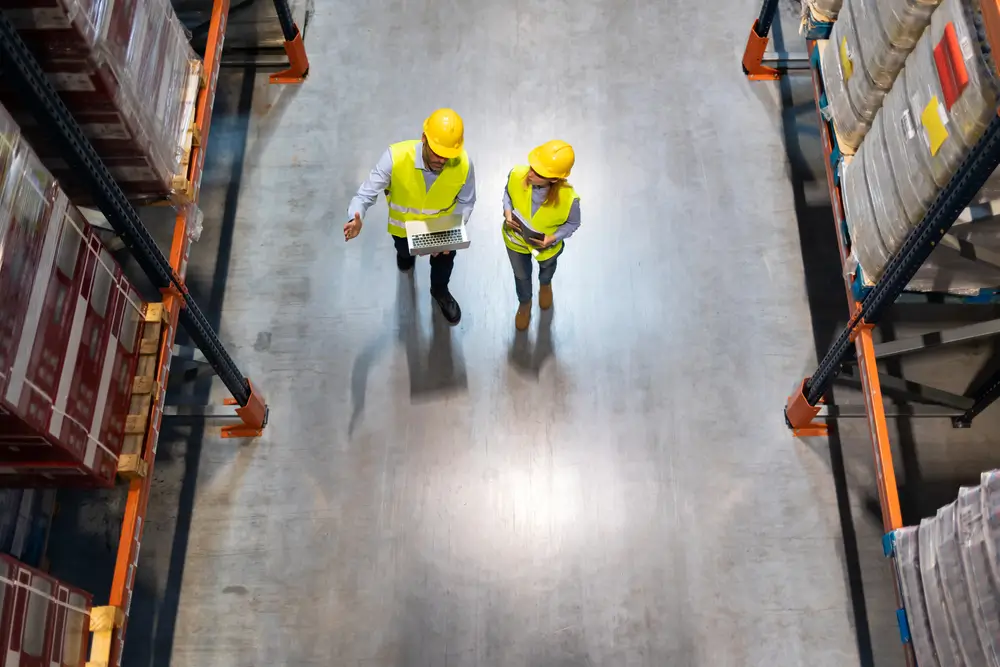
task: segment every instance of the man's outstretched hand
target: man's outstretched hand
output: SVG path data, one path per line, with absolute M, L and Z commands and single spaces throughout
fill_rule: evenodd
M 344 230 L 345 242 L 353 239 L 360 234 L 363 224 L 360 213 L 355 213 L 354 219 L 344 225 Z

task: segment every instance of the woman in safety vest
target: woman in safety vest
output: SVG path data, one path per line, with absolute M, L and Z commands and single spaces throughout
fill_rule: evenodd
M 564 248 L 564 243 L 580 226 L 579 196 L 566 181 L 575 162 L 575 155 L 572 147 L 565 142 L 554 140 L 533 149 L 528 156 L 528 165 L 518 166 L 511 170 L 503 196 L 505 222 L 502 231 L 514 275 L 516 292 L 519 303 L 514 324 L 519 331 L 527 330 L 530 322 L 532 299 L 532 256 L 539 263 L 539 306 L 545 311 L 552 307 L 553 297 L 551 282 L 557 266 L 557 260 Z

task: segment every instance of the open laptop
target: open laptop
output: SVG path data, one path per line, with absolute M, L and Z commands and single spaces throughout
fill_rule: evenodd
M 409 221 L 405 223 L 409 250 L 411 255 L 424 255 L 468 248 L 470 243 L 466 228 L 461 215 L 457 214 L 453 214 L 429 220 L 415 221 Z

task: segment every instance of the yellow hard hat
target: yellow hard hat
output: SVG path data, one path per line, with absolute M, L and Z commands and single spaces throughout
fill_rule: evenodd
M 431 150 L 438 156 L 448 159 L 455 158 L 461 154 L 464 143 L 464 122 L 457 112 L 448 108 L 443 108 L 435 111 L 425 120 L 423 130 Z
M 528 158 L 530 166 L 536 173 L 544 178 L 554 178 L 563 179 L 569 176 L 575 163 L 575 154 L 572 146 L 563 141 L 553 140 L 535 148 L 530 153 Z

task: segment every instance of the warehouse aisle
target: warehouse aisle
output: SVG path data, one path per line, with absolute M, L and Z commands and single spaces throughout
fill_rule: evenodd
M 554 666 L 599 665 L 850 665 L 858 661 L 840 545 L 840 527 L 825 453 L 790 438 L 779 412 L 791 378 L 801 377 L 814 357 L 796 226 L 773 90 L 749 87 L 736 64 L 756 4 L 731 0 L 701 10 L 696 3 L 393 1 L 384 3 L 319 2 L 310 29 L 311 80 L 301 90 L 256 89 L 226 289 L 221 332 L 246 373 L 266 390 L 273 420 L 263 439 L 247 446 L 206 436 L 202 446 L 172 649 L 172 665 Z M 397 273 L 380 201 L 359 239 L 347 246 L 340 232 L 348 200 L 388 142 L 417 136 L 424 115 L 445 104 L 463 113 L 480 189 L 471 249 L 459 255 L 452 287 L 465 312 L 462 325 L 450 330 L 430 303 L 426 261 L 411 278 Z M 554 315 L 536 318 L 527 337 L 514 336 L 514 290 L 500 233 L 500 194 L 508 171 L 535 145 L 552 137 L 572 142 L 579 158 L 571 180 L 582 196 L 583 225 L 559 263 Z

